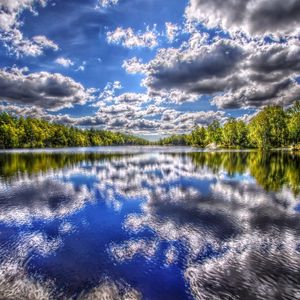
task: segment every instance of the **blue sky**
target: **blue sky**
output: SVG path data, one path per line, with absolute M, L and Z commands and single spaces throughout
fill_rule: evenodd
M 287 106 L 299 98 L 300 47 L 299 42 L 300 6 L 298 0 L 290 0 L 283 3 L 279 0 L 229 0 L 220 2 L 216 0 L 85 0 L 1 0 L 0 5 L 0 109 L 17 115 L 30 116 L 81 127 L 93 127 L 125 132 L 152 138 L 158 138 L 165 135 L 189 132 L 196 125 L 205 126 L 216 119 L 223 123 L 230 116 L 239 117 L 247 121 L 253 114 L 266 105 L 275 104 Z

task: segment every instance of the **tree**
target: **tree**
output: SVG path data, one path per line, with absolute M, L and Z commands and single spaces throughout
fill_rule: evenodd
M 205 148 L 207 144 L 207 133 L 205 128 L 197 126 L 188 137 L 188 140 L 189 144 L 196 147 Z
M 215 120 L 207 127 L 207 143 L 214 143 L 218 145 L 221 144 L 222 140 L 222 129 L 220 124 L 219 121 Z
M 287 144 L 287 138 L 288 134 L 286 118 L 286 114 L 282 108 L 278 106 L 270 106 L 265 108 L 252 119 L 249 125 L 249 138 L 252 144 L 257 147 L 260 148 L 280 147 Z
M 248 132 L 246 124 L 241 120 L 237 120 L 233 118 L 230 118 L 225 124 L 223 130 L 223 143 L 225 147 L 234 147 L 243 148 L 248 146 L 248 140 L 247 136 Z
M 298 101 L 294 103 L 294 105 L 287 111 L 288 117 L 288 125 L 289 139 L 291 144 L 295 145 L 300 143 L 300 101 Z

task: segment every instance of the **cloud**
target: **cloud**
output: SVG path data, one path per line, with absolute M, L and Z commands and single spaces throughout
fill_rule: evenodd
M 50 40 L 46 37 L 41 35 L 37 36 L 34 36 L 32 39 L 34 42 L 42 48 L 49 48 L 54 50 L 55 51 L 59 50 L 59 49 L 58 45 L 54 43 L 54 42 Z
M 297 81 L 300 73 L 300 67 L 298 59 L 300 52 L 300 42 L 296 39 L 291 39 L 285 43 L 258 44 L 254 42 L 244 45 L 244 50 L 246 54 L 245 60 L 238 67 L 237 72 L 239 73 L 240 83 L 236 88 L 232 87 L 226 94 L 215 96 L 212 103 L 224 108 L 257 107 L 274 104 L 286 106 L 292 103 L 300 97 L 300 86 Z
M 60 57 L 58 58 L 54 61 L 58 64 L 62 65 L 62 66 L 67 68 L 74 65 L 74 62 L 72 60 L 64 58 L 65 57 Z
M 170 22 L 166 22 L 165 24 L 166 28 L 166 32 L 167 38 L 170 43 L 172 43 L 178 35 L 180 30 L 180 27 L 176 24 L 174 24 Z
M 259 107 L 267 105 L 280 105 L 287 106 L 291 104 L 295 101 L 299 99 L 300 95 L 300 85 L 294 80 L 290 79 L 286 79 L 282 81 L 269 84 L 261 83 L 257 83 L 253 82 L 246 86 L 241 88 L 234 92 L 228 92 L 223 95 L 217 96 L 213 98 L 212 103 L 216 105 L 221 108 L 242 108 L 240 107 L 248 108 L 252 108 Z
M 115 81 L 113 82 L 108 82 L 103 90 L 100 94 L 98 98 L 101 101 L 99 101 L 95 104 L 92 106 L 99 106 L 103 105 L 104 102 L 112 102 L 115 98 L 115 92 L 123 88 L 120 81 Z
M 35 5 L 39 5 L 44 6 L 46 5 L 47 0 L 13 0 L 7 1 L 9 0 L 5 0 L 0 2 L 0 29 L 3 31 L 9 31 L 14 28 L 20 25 L 19 17 L 21 13 L 25 10 L 28 10 L 34 13 L 34 9 Z
M 75 70 L 78 71 L 83 71 L 81 72 L 85 71 L 85 70 L 87 63 L 86 61 L 83 61 L 81 65 Z
M 116 97 L 115 98 L 116 103 L 125 103 L 134 105 L 135 104 L 140 105 L 149 101 L 149 99 L 148 95 L 141 93 L 124 93 Z
M 149 90 L 150 94 L 154 95 L 161 93 L 165 96 L 169 91 L 173 91 L 177 99 L 175 102 L 178 102 L 178 95 L 182 95 L 186 99 L 190 97 L 196 100 L 195 95 L 210 94 L 224 90 L 230 81 L 233 85 L 235 80 L 234 75 L 237 66 L 242 60 L 244 56 L 242 47 L 233 41 L 229 40 L 221 40 L 209 45 L 202 45 L 199 47 L 194 47 L 189 44 L 177 49 L 172 48 L 159 50 L 157 56 L 141 69 L 145 73 L 146 77 L 143 83 Z
M 0 99 L 7 101 L 12 104 L 31 105 L 46 109 L 57 110 L 67 107 L 71 107 L 75 104 L 84 104 L 93 98 L 92 93 L 95 91 L 91 89 L 89 90 L 85 89 L 81 84 L 68 77 L 66 77 L 58 73 L 53 73 L 43 72 L 26 74 L 23 69 L 11 68 L 13 69 L 0 69 Z
M 135 57 L 132 58 L 127 60 L 124 60 L 122 67 L 127 73 L 132 74 L 143 73 L 145 69 L 145 65 L 142 62 L 142 60 Z
M 300 22 L 300 4 L 298 0 L 290 0 L 286 1 L 278 0 L 231 0 L 227 1 L 211 0 L 190 0 L 189 4 L 186 10 L 186 16 L 188 20 L 195 20 L 202 23 L 209 28 L 219 27 L 232 33 L 242 31 L 251 36 L 272 35 L 278 36 L 297 35 L 299 34 Z
M 31 56 L 37 56 L 42 55 L 45 49 L 51 49 L 57 51 L 59 48 L 57 44 L 51 40 L 44 36 L 40 35 L 35 36 L 30 39 L 23 36 L 23 34 L 20 30 L 22 23 L 18 20 L 23 11 L 28 10 L 35 14 L 37 14 L 35 10 L 35 6 L 38 5 L 45 7 L 47 0 L 19 0 L 5 1 L 7 0 L 0 2 L 0 39 L 9 52 L 18 56 L 24 55 Z
M 25 38 L 22 32 L 18 29 L 13 29 L 7 32 L 0 33 L 0 38 L 10 53 L 19 56 L 39 56 L 43 54 L 45 49 L 51 49 L 55 51 L 59 49 L 58 45 L 44 36 L 35 36 L 31 39 Z
M 114 31 L 107 32 L 107 42 L 111 44 L 120 44 L 124 47 L 129 48 L 143 47 L 150 48 L 154 48 L 158 45 L 157 36 L 155 29 L 151 30 L 148 27 L 145 32 L 141 32 L 139 31 L 135 33 L 132 28 L 125 28 L 119 27 Z
M 108 106 L 102 106 L 96 114 L 95 116 L 87 117 L 77 120 L 76 124 L 94 126 L 100 125 L 101 126 L 108 130 L 115 130 L 137 134 L 145 134 L 149 133 L 158 134 L 185 133 L 189 132 L 197 125 L 207 125 L 214 120 L 224 122 L 226 118 L 224 112 L 219 111 L 219 112 L 210 111 L 204 112 L 182 112 L 153 105 L 149 105 L 143 108 L 143 104 L 149 99 L 141 94 L 125 94 L 117 97 L 116 103 Z
M 97 4 L 96 8 L 107 8 L 118 4 L 119 0 L 99 0 Z
M 300 97 L 298 80 L 300 73 L 299 57 L 300 53 L 300 43 L 298 39 L 292 38 L 282 42 L 270 42 L 249 40 L 242 38 L 224 38 L 216 37 L 209 41 L 207 36 L 198 32 L 192 34 L 188 41 L 183 43 L 179 48 L 168 48 L 159 50 L 155 58 L 146 63 L 142 63 L 138 58 L 133 58 L 124 62 L 122 67 L 129 73 L 140 73 L 145 75 L 141 85 L 146 86 L 149 97 L 158 97 L 160 103 L 172 102 L 177 103 L 197 100 L 203 95 L 212 95 L 212 103 L 221 108 L 233 108 L 260 107 L 271 104 L 289 105 Z

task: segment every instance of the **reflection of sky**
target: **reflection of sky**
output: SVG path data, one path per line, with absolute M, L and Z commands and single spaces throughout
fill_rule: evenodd
M 264 289 L 269 290 L 265 299 L 273 299 L 275 291 L 279 296 L 300 293 L 300 255 L 298 251 L 300 226 L 298 210 L 300 200 L 287 187 L 276 193 L 264 191 L 247 172 L 230 176 L 223 170 L 214 173 L 207 167 L 196 167 L 188 156 L 180 155 L 142 153 L 132 156 L 125 156 L 115 159 L 79 163 L 75 166 L 42 174 L 18 176 L 9 181 L 0 180 L 0 249 L 1 253 L 0 280 L 0 294 L 22 287 L 24 296 L 34 292 L 49 299 L 54 291 L 63 290 L 67 296 L 78 295 L 83 292 L 86 298 L 96 299 L 105 294 L 119 298 L 137 299 L 140 295 L 150 299 L 179 299 L 188 298 L 207 299 L 236 292 L 241 296 L 249 289 L 261 296 Z M 7 280 L 7 274 L 14 274 L 13 279 Z M 277 285 L 276 275 L 281 282 Z

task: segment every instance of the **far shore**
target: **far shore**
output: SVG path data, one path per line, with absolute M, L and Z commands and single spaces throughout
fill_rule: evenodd
M 130 153 L 147 152 L 158 152 L 162 150 L 168 152 L 251 152 L 262 151 L 264 152 L 277 151 L 300 152 L 300 149 L 291 147 L 263 148 L 245 148 L 241 149 L 237 148 L 225 148 L 221 147 L 211 148 L 203 148 L 191 146 L 181 145 L 159 145 L 152 144 L 148 145 L 123 145 L 101 146 L 74 147 L 31 148 L 0 149 L 0 153 L 47 153 L 74 152 L 78 153 L 83 152 L 90 152 L 95 153 L 99 152 L 108 153 L 125 153 L 132 152 Z

